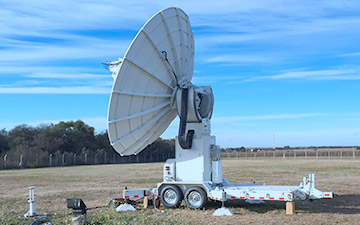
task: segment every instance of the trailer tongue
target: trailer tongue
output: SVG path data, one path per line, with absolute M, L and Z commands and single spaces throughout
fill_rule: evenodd
M 309 178 L 307 179 L 304 177 L 303 183 L 302 181 L 299 186 L 289 186 L 267 185 L 259 185 L 255 183 L 251 184 L 235 184 L 227 183 L 222 187 L 217 187 L 214 189 L 209 191 L 209 197 L 210 199 L 222 201 L 222 192 L 226 192 L 226 200 L 233 199 L 241 199 L 258 200 L 285 201 L 292 201 L 296 199 L 303 200 L 311 200 L 325 198 L 333 198 L 333 192 L 323 192 L 315 188 L 315 178 L 314 174 L 309 174 Z

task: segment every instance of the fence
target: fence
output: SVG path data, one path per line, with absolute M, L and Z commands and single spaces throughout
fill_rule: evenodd
M 69 153 L 57 154 L 25 155 L 7 154 L 0 155 L 0 169 L 27 168 L 50 167 L 65 166 L 86 165 L 109 164 L 141 163 L 158 162 L 164 162 L 166 159 L 175 157 L 173 151 L 158 153 L 144 151 L 141 154 L 128 156 L 121 156 L 116 153 L 111 154 L 107 153 L 102 153 L 74 154 Z M 274 151 L 266 150 L 254 152 L 222 152 L 222 158 L 251 159 L 331 159 L 360 159 L 360 150 L 356 150 L 355 148 L 342 148 L 340 149 L 305 149 L 283 150 L 276 150 Z
M 227 158 L 255 159 L 314 159 L 355 159 L 360 159 L 360 151 L 353 148 L 339 148 L 337 149 L 304 149 L 282 150 L 265 150 L 254 152 L 222 152 L 221 156 L 226 159 Z
M 57 154 L 26 155 L 22 154 L 18 155 L 14 154 L 4 154 L 0 155 L 0 169 L 28 168 L 51 167 L 65 166 L 86 165 L 109 164 L 141 163 L 158 162 L 163 162 L 169 158 L 174 157 L 174 153 L 171 151 L 166 152 L 157 153 L 149 152 L 142 152 L 141 154 L 128 156 L 121 156 L 116 153 L 111 154 L 107 153 L 103 153 L 73 154 L 69 153 Z

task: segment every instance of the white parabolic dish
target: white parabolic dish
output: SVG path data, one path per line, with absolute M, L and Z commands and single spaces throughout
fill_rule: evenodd
M 110 142 L 116 151 L 122 155 L 130 155 L 139 153 L 148 145 L 155 141 L 167 128 L 177 114 L 174 103 L 177 88 L 180 82 L 190 82 L 193 74 L 194 60 L 194 41 L 188 15 L 180 9 L 175 7 L 171 7 L 163 10 L 154 15 L 140 30 L 134 39 L 127 51 L 120 66 L 120 70 L 114 82 L 111 94 L 108 115 L 108 130 Z

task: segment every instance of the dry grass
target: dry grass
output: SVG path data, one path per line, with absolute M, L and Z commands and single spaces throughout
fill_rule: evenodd
M 212 212 L 221 205 L 215 203 L 209 204 L 206 210 L 190 210 L 184 207 L 174 210 L 165 209 L 166 215 L 156 216 L 161 220 L 154 220 L 155 210 L 139 210 L 125 215 L 136 218 L 141 217 L 140 223 L 157 223 L 161 221 L 193 222 L 207 224 L 315 224 L 360 224 L 360 165 L 358 160 L 270 160 L 257 160 L 224 160 L 223 175 L 233 182 L 246 183 L 255 181 L 259 183 L 286 185 L 296 185 L 301 181 L 303 176 L 307 176 L 311 172 L 316 173 L 316 187 L 324 191 L 333 191 L 340 196 L 331 200 L 321 200 L 310 203 L 296 202 L 296 216 L 285 216 L 285 203 L 269 202 L 262 205 L 250 205 L 241 201 L 227 202 L 227 206 L 232 208 L 235 213 L 234 217 L 213 217 Z M 39 197 L 36 206 L 37 210 L 42 213 L 55 213 L 65 215 L 67 211 L 65 205 L 65 199 L 71 197 L 82 198 L 89 207 L 107 204 L 111 196 L 121 195 L 121 191 L 125 186 L 129 188 L 156 187 L 156 183 L 162 181 L 162 163 L 144 164 L 105 165 L 33 169 L 0 171 L 0 215 L 6 222 L 6 218 L 16 215 L 21 216 L 28 210 L 27 195 L 27 187 L 34 185 L 38 187 L 35 194 Z

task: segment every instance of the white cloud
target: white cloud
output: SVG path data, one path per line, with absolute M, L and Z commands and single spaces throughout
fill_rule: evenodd
M 35 73 L 28 75 L 24 75 L 24 77 L 35 78 L 39 78 L 58 79 L 101 79 L 110 77 L 110 75 L 108 74 L 96 74 L 84 73 L 72 74 L 54 73 Z
M 19 65 L 19 63 L 15 61 L 13 65 L 7 65 L 7 63 L 1 62 L 0 63 L 0 75 L 4 75 L 5 76 L 9 74 L 14 74 L 22 76 L 34 74 L 53 74 L 57 73 L 62 74 L 73 74 L 88 73 L 101 74 L 105 73 L 111 76 L 111 73 L 106 70 L 102 65 L 101 67 L 99 62 L 99 67 L 84 67 L 62 66 L 43 66 Z
M 156 4 L 136 3 L 121 1 L 116 2 L 112 1 L 93 2 L 73 1 L 66 0 L 62 1 L 17 1 L 15 0 L 2 4 L 0 24 L 2 24 L 3 32 L 9 31 L 16 34 L 23 34 L 36 35 L 40 34 L 45 30 L 70 30 L 87 29 L 100 28 L 105 29 L 128 28 L 134 29 L 133 24 L 147 19 L 153 12 L 146 12 L 145 9 L 156 8 Z M 126 23 L 122 22 L 125 18 L 128 19 Z
M 245 78 L 242 76 L 217 76 L 213 75 L 215 76 L 194 76 L 192 80 L 192 84 L 193 83 L 196 85 L 207 85 L 221 82 L 224 83 L 225 81 L 228 82 L 237 82 L 238 80 L 242 80 Z
M 360 56 L 360 52 L 353 52 L 355 53 L 352 53 L 342 54 L 338 56 L 345 57 L 353 57 Z
M 64 87 L 58 86 L 60 87 L 0 87 L 0 94 L 110 94 L 112 88 L 108 87 L 84 86 L 82 86 Z
M 298 79 L 321 80 L 360 80 L 360 68 L 341 68 L 337 69 L 314 70 L 298 71 L 294 71 L 286 72 L 274 75 L 256 77 L 245 80 L 246 81 L 251 81 L 270 80 L 293 79 Z
M 69 45 L 42 44 L 34 45 L 30 43 L 16 47 L 6 50 L 1 50 L 0 61 L 5 62 L 16 62 L 20 64 L 23 62 L 27 63 L 33 61 L 47 61 L 79 59 L 99 58 L 103 58 L 105 57 L 109 59 L 119 57 L 119 53 L 126 51 L 127 45 L 119 41 L 99 40 L 94 42 L 74 43 Z M 126 41 L 126 43 L 130 43 L 130 41 Z
M 221 55 L 209 58 L 205 61 L 212 63 L 235 63 L 239 64 L 244 63 L 250 63 L 267 62 L 271 62 L 275 61 L 275 58 L 273 57 L 268 57 L 258 54 L 260 55 Z

